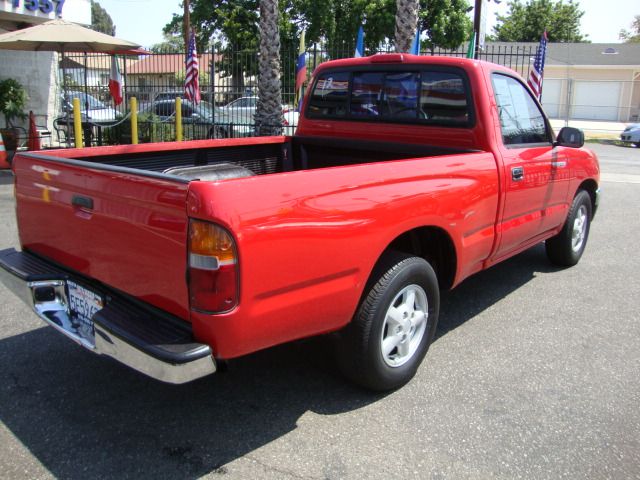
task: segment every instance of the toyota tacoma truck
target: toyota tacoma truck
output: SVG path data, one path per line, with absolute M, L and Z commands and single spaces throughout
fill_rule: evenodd
M 599 198 L 599 164 L 594 154 L 583 147 L 584 137 L 581 131 L 564 127 L 556 137 L 536 97 L 514 71 L 492 63 L 456 58 L 387 54 L 326 62 L 317 68 L 310 82 L 295 135 L 88 148 L 17 154 L 14 161 L 16 212 L 21 249 L 0 251 L 0 270 L 4 283 L 31 305 L 39 317 L 75 342 L 162 381 L 180 384 L 212 373 L 228 360 L 285 342 L 328 333 L 336 342 L 335 354 L 346 375 L 364 387 L 381 391 L 396 388 L 411 380 L 435 336 L 441 290 L 451 289 L 471 275 L 544 241 L 549 260 L 562 266 L 576 265 L 584 251 Z

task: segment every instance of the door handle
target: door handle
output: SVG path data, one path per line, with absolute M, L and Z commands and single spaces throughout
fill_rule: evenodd
M 524 168 L 522 167 L 512 167 L 511 171 L 512 173 L 512 180 L 515 181 L 521 181 L 524 177 Z
M 80 195 L 73 195 L 71 203 L 74 206 L 82 208 L 89 210 L 93 210 L 94 206 L 93 200 L 92 198 Z

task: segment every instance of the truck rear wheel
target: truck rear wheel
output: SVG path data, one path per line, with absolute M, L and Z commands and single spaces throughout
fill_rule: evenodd
M 592 207 L 590 195 L 585 190 L 580 190 L 575 196 L 566 221 L 560 233 L 544 242 L 548 258 L 555 264 L 561 266 L 572 266 L 578 263 L 586 247 L 587 242 L 590 229 L 590 223 L 592 216 Z
M 424 259 L 396 252 L 392 252 L 385 257 L 373 274 L 364 297 L 353 320 L 340 335 L 339 342 L 339 358 L 343 372 L 355 382 L 369 389 L 383 391 L 397 388 L 405 384 L 414 376 L 434 337 L 439 311 L 439 290 L 437 278 L 431 265 Z

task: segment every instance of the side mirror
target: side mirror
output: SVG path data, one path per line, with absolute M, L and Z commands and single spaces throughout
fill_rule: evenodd
M 574 148 L 581 148 L 584 144 L 584 135 L 583 131 L 572 127 L 563 127 L 558 134 L 555 142 L 553 146 L 562 146 Z

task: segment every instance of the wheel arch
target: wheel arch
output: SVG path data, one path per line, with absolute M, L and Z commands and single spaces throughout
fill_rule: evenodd
M 574 196 L 575 197 L 579 191 L 583 190 L 587 192 L 591 199 L 592 214 L 592 218 L 594 217 L 597 209 L 598 203 L 597 198 L 598 186 L 597 182 L 593 179 L 586 179 L 580 184 Z
M 434 226 L 422 226 L 402 233 L 393 240 L 382 253 L 372 272 L 375 272 L 388 253 L 394 251 L 408 254 L 423 258 L 430 263 L 434 270 L 441 290 L 445 290 L 452 287 L 457 272 L 457 255 L 455 245 L 450 235 L 444 229 Z

